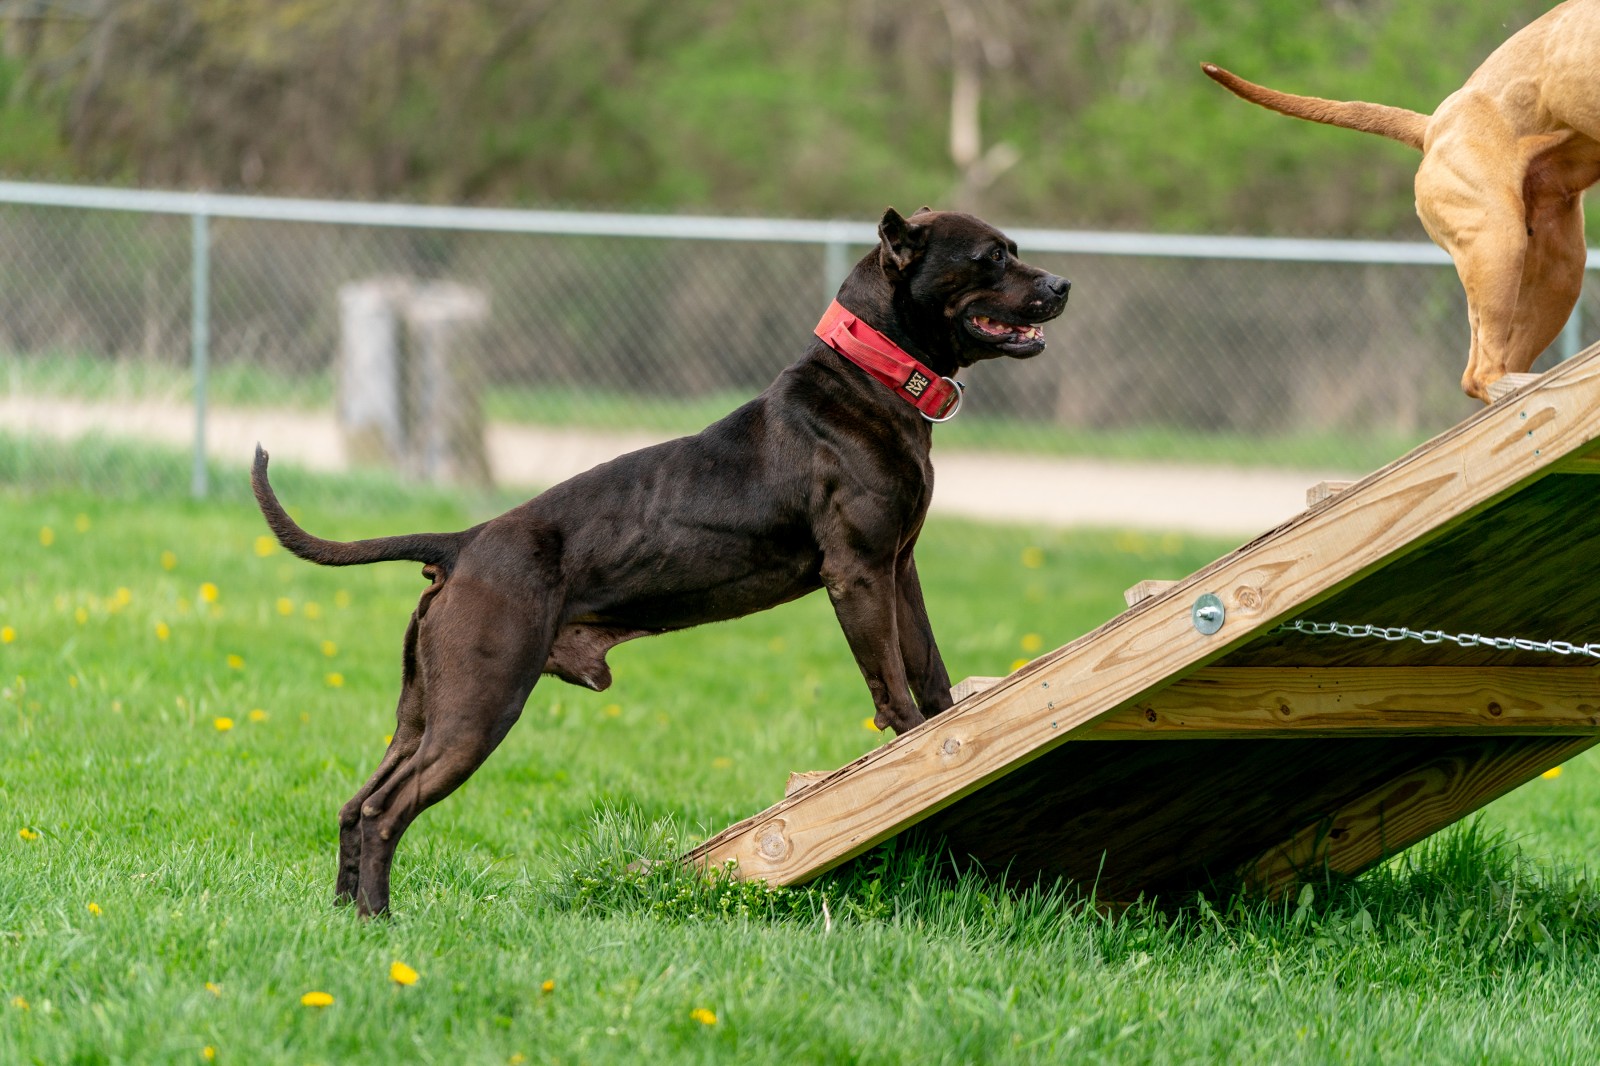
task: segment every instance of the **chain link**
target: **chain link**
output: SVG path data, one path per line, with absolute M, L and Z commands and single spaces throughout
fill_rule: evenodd
M 1407 627 L 1385 627 L 1369 625 L 1353 625 L 1334 622 L 1324 623 L 1298 619 L 1278 626 L 1278 632 L 1298 632 L 1310 635 L 1331 635 L 1357 639 L 1368 638 L 1396 642 L 1409 639 L 1428 644 L 1452 643 L 1463 648 L 1479 646 L 1504 651 L 1522 651 L 1547 653 L 1571 656 L 1578 655 L 1600 659 L 1600 643 L 1576 644 L 1561 640 L 1540 641 L 1514 637 L 1493 637 L 1472 633 L 1454 634 L 1439 630 L 1414 630 Z

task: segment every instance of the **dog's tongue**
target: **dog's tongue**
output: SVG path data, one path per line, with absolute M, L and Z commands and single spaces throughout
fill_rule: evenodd
M 1024 339 L 1034 339 L 1042 334 L 1041 328 L 1035 325 L 1013 325 L 995 320 L 987 316 L 973 316 L 972 323 L 984 332 L 996 336 L 1012 336 Z

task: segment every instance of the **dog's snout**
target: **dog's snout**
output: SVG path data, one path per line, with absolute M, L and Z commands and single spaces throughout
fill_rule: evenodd
M 1043 280 L 1046 288 L 1059 299 L 1067 296 L 1071 287 L 1071 281 L 1065 278 L 1053 275 L 1047 275 Z

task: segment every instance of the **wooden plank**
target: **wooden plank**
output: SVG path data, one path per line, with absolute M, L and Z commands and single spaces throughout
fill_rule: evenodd
M 1595 744 L 1600 736 L 1528 738 L 1511 751 L 1490 743 L 1431 760 L 1383 784 L 1243 866 L 1240 876 L 1248 888 L 1275 898 L 1286 894 L 1303 879 L 1319 878 L 1327 871 L 1353 876 L 1479 808 L 1530 779 Z
M 1546 374 L 1517 404 L 1492 405 L 1338 496 L 1180 582 L 1176 592 L 1217 594 L 1227 607 L 1227 621 L 1213 636 L 1199 633 L 1190 621 L 1191 595 L 1155 596 L 1059 650 L 1041 657 L 1000 684 L 849 764 L 824 782 L 720 833 L 684 858 L 720 866 L 734 859 L 742 875 L 790 885 L 818 875 L 1065 742 L 1073 730 L 1110 711 L 1125 707 L 1268 631 L 1287 618 L 1432 540 L 1504 496 L 1543 477 L 1549 464 L 1600 437 L 1600 351 L 1600 344 Z
M 1348 481 L 1322 481 L 1306 490 L 1306 507 L 1312 507 L 1350 488 L 1356 482 Z
M 971 676 L 961 680 L 952 687 L 951 692 L 952 703 L 957 704 L 979 693 L 988 690 L 1005 679 L 1001 676 Z
M 1514 392 L 1534 383 L 1540 379 L 1541 375 L 1529 373 L 1507 374 L 1489 385 L 1487 391 L 1491 403 L 1498 402 Z
M 1535 667 L 1493 668 L 1443 667 L 1232 668 L 1212 666 L 1201 670 L 1132 705 L 1099 717 L 1073 735 L 1075 740 L 1304 737 L 1309 736 L 1455 734 L 1549 734 L 1600 735 L 1600 675 L 1594 670 L 1557 670 Z
M 1124 599 L 1127 606 L 1132 607 L 1143 601 L 1156 595 L 1177 584 L 1176 580 L 1147 579 L 1139 582 L 1124 591 Z
M 791 772 L 786 782 L 784 794 L 786 797 L 791 796 L 805 788 L 831 775 L 834 771 L 822 770 L 816 771 L 803 771 Z

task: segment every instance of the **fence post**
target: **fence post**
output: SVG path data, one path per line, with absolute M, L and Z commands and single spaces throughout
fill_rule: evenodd
M 191 493 L 197 500 L 208 495 L 208 477 L 205 446 L 207 405 L 207 379 L 209 356 L 209 251 L 210 247 L 208 214 L 197 210 L 192 216 L 191 351 L 194 388 L 195 416 Z
M 1559 358 L 1564 361 L 1572 358 L 1578 354 L 1582 347 L 1582 319 L 1583 297 L 1580 289 L 1580 295 L 1560 335 L 1559 342 Z

